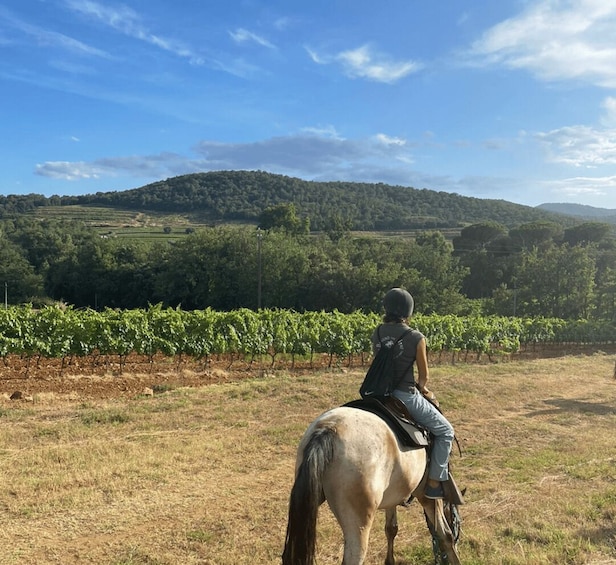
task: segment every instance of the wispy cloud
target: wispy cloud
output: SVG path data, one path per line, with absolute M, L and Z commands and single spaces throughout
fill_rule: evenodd
M 97 74 L 97 70 L 92 65 L 88 64 L 75 63 L 74 61 L 69 61 L 61 59 L 53 59 L 48 62 L 49 67 L 63 72 L 64 73 L 69 73 L 75 75 L 93 75 Z
M 138 13 L 130 7 L 123 5 L 112 7 L 90 0 L 64 0 L 67 7 L 72 10 L 97 21 L 127 36 L 147 43 L 180 57 L 188 59 L 192 64 L 203 64 L 204 58 L 182 42 L 177 40 L 163 37 L 152 32 L 143 24 L 142 19 Z
M 509 68 L 527 70 L 543 80 L 582 80 L 598 86 L 612 88 L 616 87 L 616 46 L 614 40 L 616 36 L 616 2 L 600 0 L 541 0 L 529 4 L 527 9 L 518 16 L 503 21 L 486 32 L 473 46 L 469 53 L 470 59 L 474 64 L 489 65 L 501 65 Z
M 20 19 L 4 8 L 0 5 L 0 19 L 7 23 L 11 28 L 20 32 L 34 40 L 38 46 L 58 48 L 78 55 L 93 56 L 111 59 L 109 53 L 64 34 L 42 28 L 31 24 Z
M 164 176 L 184 174 L 201 170 L 201 163 L 191 161 L 190 159 L 174 153 L 164 152 L 156 155 L 119 157 L 104 158 L 95 160 L 90 162 L 82 161 L 71 162 L 67 161 L 49 161 L 41 164 L 37 164 L 34 171 L 36 175 L 54 179 L 74 181 L 125 176 L 152 179 L 164 178 Z
M 338 132 L 333 125 L 328 125 L 324 126 L 315 127 L 311 126 L 302 128 L 302 133 L 310 135 L 318 136 L 327 138 L 327 137 L 340 140 L 344 139 Z
M 276 47 L 266 39 L 254 33 L 243 28 L 239 28 L 234 31 L 229 31 L 229 34 L 234 41 L 239 44 L 246 43 L 255 43 L 261 46 L 266 47 L 272 49 Z
M 391 60 L 388 56 L 378 53 L 370 45 L 364 45 L 355 49 L 342 51 L 334 55 L 321 55 L 311 48 L 306 49 L 313 61 L 318 64 L 331 64 L 336 63 L 341 65 L 346 75 L 352 78 L 362 78 L 378 82 L 392 84 L 413 73 L 418 71 L 424 66 L 420 63 L 412 60 L 400 61 Z

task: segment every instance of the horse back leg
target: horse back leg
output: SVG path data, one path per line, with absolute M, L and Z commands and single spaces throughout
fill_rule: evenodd
M 342 565 L 363 565 L 367 552 L 370 533 L 374 517 L 374 513 L 372 516 L 366 516 L 362 526 L 356 522 L 349 524 L 342 525 L 344 538 L 344 553 Z
M 363 565 L 368 548 L 369 537 L 378 506 L 375 501 L 368 501 L 363 495 L 350 500 L 342 500 L 338 497 L 334 500 L 328 497 L 328 503 L 342 530 L 344 541 L 344 553 L 342 565 Z
M 394 552 L 394 541 L 398 531 L 397 511 L 396 507 L 394 507 L 386 510 L 385 532 L 387 541 L 387 551 L 385 565 L 395 565 Z

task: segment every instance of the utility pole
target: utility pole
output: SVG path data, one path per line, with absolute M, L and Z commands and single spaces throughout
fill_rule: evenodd
M 257 227 L 257 293 L 257 309 L 260 310 L 261 308 L 262 282 L 262 239 L 263 235 L 261 229 Z
M 9 282 L 5 281 L 4 286 L 4 300 L 5 310 L 8 309 L 8 283 Z

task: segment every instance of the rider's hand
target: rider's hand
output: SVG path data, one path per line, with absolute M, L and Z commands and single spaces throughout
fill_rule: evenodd
M 421 391 L 425 398 L 432 402 L 435 406 L 439 407 L 439 403 L 434 393 L 426 388 L 425 386 L 424 389 Z

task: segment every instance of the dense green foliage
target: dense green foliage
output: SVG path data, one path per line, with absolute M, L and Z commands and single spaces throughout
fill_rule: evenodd
M 344 182 L 315 182 L 257 171 L 220 171 L 179 176 L 131 190 L 99 193 L 79 196 L 55 196 L 48 198 L 38 195 L 0 197 L 0 218 L 27 212 L 41 206 L 92 205 L 144 211 L 172 212 L 198 214 L 212 222 L 242 221 L 256 224 L 266 210 L 285 204 L 291 204 L 296 208 L 298 217 L 309 224 L 312 230 L 325 231 L 334 229 L 342 222 L 353 230 L 382 230 L 455 228 L 478 222 L 494 221 L 511 228 L 526 222 L 548 220 L 570 225 L 576 223 L 572 218 L 531 207 L 514 204 L 505 201 L 466 197 L 456 194 L 432 190 L 390 185 Z
M 265 309 L 257 311 L 243 309 L 227 312 L 218 312 L 211 309 L 188 311 L 157 306 L 135 310 L 80 310 L 51 307 L 36 310 L 31 307 L 11 307 L 0 311 L 0 358 L 12 355 L 58 358 L 112 355 L 122 358 L 134 353 L 151 357 L 157 354 L 169 356 L 187 356 L 199 359 L 222 354 L 250 359 L 270 357 L 272 364 L 279 355 L 304 358 L 326 353 L 332 360 L 371 352 L 370 336 L 380 319 L 375 313 L 305 312 Z M 560 319 L 435 315 L 420 315 L 413 317 L 413 325 L 427 336 L 431 352 L 468 352 L 491 355 L 517 352 L 521 345 L 571 342 L 593 344 L 613 342 L 616 338 L 616 328 L 613 323 L 568 322 Z
M 378 312 L 383 291 L 393 286 L 405 286 L 415 296 L 418 313 L 483 314 L 554 317 L 569 319 L 616 319 L 616 241 L 603 224 L 584 224 L 567 228 L 545 222 L 525 224 L 510 230 L 492 221 L 465 227 L 451 243 L 438 231 L 423 232 L 415 238 L 354 236 L 343 230 L 329 234 L 307 235 L 290 208 L 271 215 L 284 223 L 266 230 L 227 226 L 199 229 L 178 239 L 149 244 L 103 237 L 79 223 L 64 221 L 43 221 L 26 217 L 0 222 L 0 284 L 4 281 L 7 303 L 63 301 L 78 307 L 144 308 L 151 304 L 194 309 L 280 308 L 301 311 L 329 310 Z

